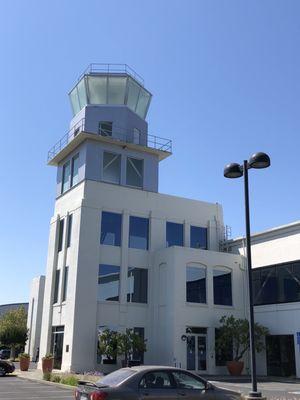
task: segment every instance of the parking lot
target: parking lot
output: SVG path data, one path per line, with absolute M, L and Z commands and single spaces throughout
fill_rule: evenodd
M 67 389 L 58 387 L 54 385 L 49 385 L 44 383 L 40 383 L 32 381 L 28 381 L 14 376 L 7 376 L 0 379 L 0 400 L 29 400 L 33 399 L 56 400 L 66 400 L 70 399 L 74 400 L 74 389 Z

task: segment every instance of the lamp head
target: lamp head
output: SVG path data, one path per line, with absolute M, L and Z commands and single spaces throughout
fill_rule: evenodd
M 238 178 L 242 176 L 243 176 L 243 170 L 242 166 L 236 163 L 231 163 L 227 165 L 226 165 L 224 169 L 224 177 L 232 179 L 234 178 Z
M 262 152 L 258 152 L 258 153 L 253 154 L 250 158 L 248 162 L 249 168 L 252 168 L 261 169 L 269 167 L 271 163 L 270 158 L 267 154 Z

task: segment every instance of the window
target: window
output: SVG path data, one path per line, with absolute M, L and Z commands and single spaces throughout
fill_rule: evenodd
M 99 134 L 103 136 L 112 136 L 112 122 L 108 121 L 101 121 L 99 124 Z
M 176 246 L 183 246 L 183 224 L 175 223 L 171 222 L 167 222 L 166 225 L 166 237 L 167 247 Z
M 137 361 L 139 361 L 142 365 L 144 362 L 144 353 L 143 351 L 139 351 L 135 349 L 133 349 L 132 360 Z M 135 327 L 133 330 L 135 334 L 137 334 L 143 341 L 145 337 L 145 335 L 144 328 L 142 327 Z
M 59 290 L 60 276 L 60 270 L 56 270 L 55 277 L 54 295 L 53 299 L 53 303 L 57 303 L 58 301 Z
M 191 226 L 190 229 L 190 247 L 192 248 L 205 249 L 206 251 L 207 247 L 207 228 L 199 227 L 195 226 Z
M 192 375 L 189 374 L 185 372 L 181 372 L 175 371 L 172 374 L 176 382 L 177 387 L 181 389 L 202 390 L 206 389 L 205 388 L 205 384 L 202 380 L 198 379 Z
M 99 264 L 98 285 L 98 301 L 119 301 L 119 296 L 120 274 L 120 267 L 115 265 Z
M 222 347 L 222 349 L 215 350 L 215 360 L 216 366 L 226 366 L 227 361 L 233 359 L 233 342 L 231 341 L 226 347 Z M 220 336 L 221 330 L 220 328 L 216 328 L 215 331 L 215 348 L 217 344 Z
M 133 143 L 136 144 L 140 144 L 140 130 L 136 128 L 134 128 L 133 135 Z
M 69 267 L 66 266 L 64 269 L 64 279 L 63 290 L 63 294 L 62 301 L 66 301 L 67 297 L 68 281 L 68 277 Z
M 69 189 L 70 187 L 70 161 L 68 161 L 63 165 L 62 176 L 62 188 L 61 193 L 63 193 Z
M 206 303 L 206 267 L 202 266 L 187 266 L 186 271 L 186 301 L 193 303 Z
M 171 383 L 170 377 L 167 371 L 153 371 L 145 374 L 141 380 L 139 386 L 140 388 L 149 389 L 153 389 L 170 388 L 174 387 Z
M 138 187 L 142 188 L 143 186 L 143 160 L 141 160 L 133 158 L 128 157 L 127 159 L 126 180 L 126 184 L 130 186 Z
M 149 243 L 149 220 L 148 218 L 144 218 L 132 216 L 130 216 L 129 225 L 129 247 L 131 248 L 135 248 L 139 249 L 148 250 Z
M 71 245 L 72 230 L 72 226 L 73 214 L 69 214 L 68 219 L 67 236 L 67 247 L 70 247 Z
M 128 270 L 128 275 L 127 298 L 127 302 L 142 303 L 147 303 L 148 280 L 148 269 L 129 267 Z
M 232 292 L 231 271 L 228 269 L 214 269 L 213 272 L 214 299 L 214 304 L 219 305 L 226 305 L 231 306 L 232 304 Z
M 76 154 L 72 159 L 71 177 L 71 182 L 70 186 L 72 187 L 78 183 L 78 179 L 79 161 L 79 154 Z
M 121 246 L 121 233 L 122 219 L 122 215 L 120 214 L 108 212 L 102 212 L 101 231 L 101 237 L 100 242 L 101 244 L 117 246 Z
M 120 184 L 121 168 L 121 155 L 105 152 L 103 154 L 103 180 L 113 183 Z
M 60 219 L 59 223 L 58 242 L 58 252 L 60 252 L 62 250 L 63 244 L 64 225 L 64 219 Z

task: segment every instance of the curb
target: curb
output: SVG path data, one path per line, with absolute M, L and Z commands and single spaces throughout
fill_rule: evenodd
M 41 383 L 46 385 L 58 387 L 70 390 L 72 391 L 76 389 L 76 386 L 72 386 L 64 384 L 53 382 L 42 380 L 40 379 L 27 377 L 21 376 L 16 373 L 15 376 L 19 378 L 24 380 L 36 382 L 37 383 Z

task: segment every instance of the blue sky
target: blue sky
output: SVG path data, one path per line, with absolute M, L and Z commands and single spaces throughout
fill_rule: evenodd
M 1 276 L 0 304 L 27 300 L 31 277 L 45 273 L 49 222 L 53 212 L 55 195 L 55 168 L 46 166 L 47 151 L 67 130 L 71 115 L 67 92 L 85 67 L 92 62 L 127 63 L 144 77 L 146 86 L 154 95 L 148 116 L 150 133 L 173 139 L 174 155 L 162 162 L 160 172 L 160 192 L 223 204 L 226 225 L 231 225 L 233 237 L 244 233 L 243 189 L 242 180 L 228 180 L 223 178 L 223 168 L 226 163 L 234 161 L 240 162 L 256 151 L 269 152 L 273 167 L 260 171 L 250 171 L 252 221 L 252 230 L 256 231 L 291 222 L 299 218 L 300 78 L 300 2 L 296 0 L 185 0 L 129 0 L 123 1 L 77 0 L 11 0 L 0 3 L 0 82 L 1 92 L 0 103 L 2 157 L 1 192 L 0 266 Z

